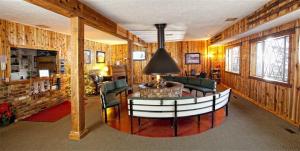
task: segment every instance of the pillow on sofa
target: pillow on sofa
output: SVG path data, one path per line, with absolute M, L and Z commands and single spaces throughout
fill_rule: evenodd
M 116 80 L 115 82 L 116 88 L 118 88 L 127 87 L 128 85 L 126 81 L 126 79 L 119 79 L 121 80 Z

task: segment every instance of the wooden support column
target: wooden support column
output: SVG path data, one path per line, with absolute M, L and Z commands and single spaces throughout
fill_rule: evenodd
M 291 51 L 294 51 L 294 55 L 291 55 L 292 60 L 296 61 L 295 62 L 294 66 L 292 63 L 292 70 L 294 70 L 293 85 L 292 90 L 293 88 L 293 103 L 294 105 L 292 109 L 292 119 L 294 119 L 298 124 L 299 130 L 300 128 L 300 20 L 297 20 L 295 32 L 295 49 Z
M 86 134 L 87 130 L 86 128 L 85 130 L 85 118 L 84 99 L 83 101 L 84 95 L 84 25 L 83 20 L 79 17 L 72 17 L 71 20 L 71 58 L 72 56 L 71 65 L 71 130 L 69 136 L 70 140 L 79 140 Z
M 133 68 L 133 61 L 132 54 L 133 46 L 133 42 L 132 40 L 128 40 L 128 65 L 129 69 L 128 70 L 129 72 L 128 79 L 129 84 L 132 88 L 133 84 L 133 71 L 134 73 Z

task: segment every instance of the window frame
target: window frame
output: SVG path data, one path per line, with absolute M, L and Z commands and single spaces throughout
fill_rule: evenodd
M 293 29 L 290 29 L 271 34 L 266 35 L 261 37 L 250 40 L 249 46 L 250 44 L 249 59 L 249 79 L 254 79 L 260 81 L 262 81 L 268 83 L 275 84 L 287 87 L 292 87 L 291 82 L 291 56 L 293 44 L 295 39 L 294 34 L 295 34 L 295 30 Z M 251 75 L 251 59 L 252 59 L 251 55 L 253 50 L 253 46 L 257 44 L 259 41 L 263 41 L 271 37 L 276 38 L 282 37 L 284 36 L 288 36 L 289 38 L 289 46 L 288 53 L 289 51 L 288 60 L 288 77 L 287 82 L 275 80 L 271 80 L 265 79 L 261 77 L 256 77 L 258 76 Z
M 224 66 L 225 64 L 224 69 L 225 72 L 230 74 L 241 75 L 241 66 L 242 68 L 241 63 L 241 56 L 242 58 L 241 51 L 242 43 L 239 43 L 235 44 L 229 45 L 225 47 L 225 61 Z M 227 71 L 226 68 L 226 62 L 227 58 L 226 53 L 227 49 L 233 48 L 235 47 L 239 47 L 239 72 L 237 73 L 238 72 Z

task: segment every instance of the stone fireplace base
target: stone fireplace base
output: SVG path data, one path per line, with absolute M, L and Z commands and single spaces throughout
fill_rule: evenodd
M 180 97 L 182 96 L 182 92 L 184 85 L 180 83 L 176 82 L 166 81 L 166 85 L 163 87 L 159 88 L 148 86 L 147 84 L 143 85 L 140 86 L 140 97 L 145 98 L 149 98 L 166 97 Z

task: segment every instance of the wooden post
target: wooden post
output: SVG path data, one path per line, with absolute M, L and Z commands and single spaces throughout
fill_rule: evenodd
M 128 40 L 128 45 L 127 43 L 128 47 L 128 68 L 129 66 L 128 72 L 129 70 L 128 77 L 128 81 L 130 86 L 132 87 L 133 85 L 133 61 L 132 56 L 133 42 L 132 40 Z
M 72 17 L 71 20 L 71 58 L 72 56 L 71 65 L 71 130 L 69 135 L 69 139 L 74 140 L 79 140 L 87 133 L 87 129 L 85 129 L 85 120 L 84 99 L 83 101 L 84 95 L 84 25 L 83 20 L 79 17 Z

